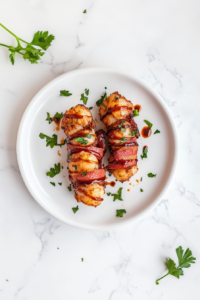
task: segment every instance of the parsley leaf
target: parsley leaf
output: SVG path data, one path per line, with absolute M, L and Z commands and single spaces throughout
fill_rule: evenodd
M 53 121 L 54 120 L 50 117 L 50 113 L 47 112 L 47 117 L 46 121 L 50 122 L 49 123 L 50 125 Z
M 131 133 L 128 134 L 131 136 L 135 136 L 138 131 L 138 129 L 136 129 L 136 130 L 131 132 Z
M 92 110 L 93 108 L 94 107 L 89 107 L 89 110 Z
M 118 209 L 120 210 L 116 210 L 116 217 L 123 217 L 123 214 L 127 212 L 126 211 L 125 209 Z
M 87 12 L 86 8 L 83 12 L 83 13 L 87 13 Z
M 88 97 L 84 96 L 84 92 L 83 94 L 82 92 L 80 100 L 83 101 L 83 102 L 86 106 L 88 99 Z
M 42 139 L 46 138 L 46 147 L 50 146 L 52 148 L 55 146 L 60 146 L 60 147 L 65 144 L 65 142 L 62 144 L 57 144 L 57 135 L 53 134 L 52 137 L 50 137 L 42 133 L 41 134 L 40 132 L 39 137 Z
M 52 35 L 48 35 L 48 31 L 43 32 L 41 31 L 36 32 L 34 35 L 32 42 L 29 43 L 23 40 L 17 36 L 9 30 L 2 24 L 0 22 L 0 26 L 4 28 L 9 33 L 14 36 L 17 42 L 17 46 L 16 47 L 10 46 L 4 44 L 0 44 L 0 46 L 6 47 L 11 52 L 9 56 L 9 57 L 12 64 L 13 66 L 15 62 L 15 54 L 17 53 L 21 55 L 22 55 L 25 60 L 28 59 L 31 63 L 32 64 L 37 64 L 38 62 L 45 53 L 39 49 L 38 49 L 32 46 L 34 45 L 39 47 L 45 51 L 51 46 L 51 42 L 56 38 Z M 23 47 L 20 42 L 22 42 L 26 44 L 26 45 L 27 46 Z
M 155 134 L 159 133 L 161 132 L 157 129 L 154 133 Z
M 157 174 L 149 173 L 148 172 L 147 176 L 153 178 L 151 177 L 156 177 Z
M 72 122 L 66 124 L 71 125 L 74 123 Z
M 82 175 L 82 176 L 86 176 L 87 174 L 87 172 L 83 172 Z
M 137 109 L 134 109 L 134 116 L 136 116 L 134 117 L 139 116 L 139 113 Z
M 152 128 L 153 124 L 147 120 L 144 120 L 144 121 L 147 125 L 149 128 L 150 130 Z
M 88 141 L 83 137 L 79 137 L 75 139 L 75 142 L 79 142 L 83 145 L 89 144 L 88 143 Z
M 143 189 L 140 189 L 140 192 L 143 192 Z
M 89 93 L 89 89 L 85 89 L 85 93 L 88 97 Z
M 126 121 L 122 121 L 120 125 L 118 125 L 119 128 L 123 128 L 122 127 L 125 122 Z
M 92 135 L 90 134 L 85 134 L 85 138 L 86 137 L 90 139 L 91 139 Z
M 103 102 L 107 97 L 107 93 L 105 92 L 97 102 L 96 100 L 96 105 L 99 107 L 101 104 L 105 104 Z M 106 105 L 104 105 L 104 106 L 105 106 Z
M 142 160 L 143 158 L 147 158 L 148 148 L 144 147 L 146 148 L 143 148 L 143 154 L 141 156 Z
M 54 167 L 56 168 L 50 168 L 50 171 L 47 172 L 46 175 L 51 177 L 52 178 L 56 175 L 60 173 L 60 163 L 59 163 L 56 165 L 55 163 Z
M 50 185 L 51 183 L 54 187 L 55 185 L 55 183 L 54 182 L 50 182 Z
M 72 208 L 72 209 L 74 213 L 75 214 L 79 209 L 78 204 L 77 207 Z
M 63 90 L 60 91 L 60 96 L 66 96 L 67 97 L 72 95 L 69 91 Z
M 82 257 L 81 259 L 82 263 L 84 259 Z
M 140 180 L 141 182 L 142 180 L 142 176 Z
M 110 191 L 108 194 L 107 192 L 107 196 L 110 196 L 111 195 Z
M 57 112 L 54 116 L 54 118 L 61 119 L 63 117 L 63 113 L 59 113 Z
M 109 173 L 108 176 L 112 176 L 112 173 Z
M 77 165 L 74 166 L 75 170 L 77 170 Z
M 62 186 L 62 182 L 58 182 L 59 185 Z
M 191 265 L 191 263 L 195 263 L 196 258 L 194 257 L 192 257 L 192 252 L 189 248 L 184 252 L 183 248 L 180 246 L 176 249 L 176 253 L 178 258 L 178 263 L 179 261 L 178 268 L 175 263 L 172 259 L 168 258 L 167 259 L 166 263 L 165 263 L 168 270 L 168 273 L 156 280 L 156 284 L 158 285 L 160 280 L 165 277 L 169 275 L 172 275 L 178 278 L 179 280 L 179 277 L 184 275 L 182 268 L 189 268 Z
M 113 201 L 118 200 L 123 201 L 122 196 L 122 189 L 124 188 L 119 188 L 118 193 L 119 194 L 112 194 L 110 195 L 114 196 Z
M 121 128 L 122 133 L 123 132 L 125 132 L 127 131 L 123 128 Z
M 69 191 L 72 191 L 71 184 L 68 188 Z

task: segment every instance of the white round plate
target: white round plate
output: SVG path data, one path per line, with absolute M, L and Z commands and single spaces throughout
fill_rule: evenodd
M 17 141 L 17 155 L 19 167 L 24 181 L 31 194 L 40 205 L 51 214 L 60 220 L 70 225 L 86 229 L 107 229 L 134 221 L 156 206 L 166 191 L 172 179 L 177 161 L 178 143 L 174 122 L 166 105 L 160 96 L 143 82 L 137 78 L 115 70 L 95 68 L 72 71 L 56 78 L 44 87 L 32 100 L 25 111 L 20 124 Z M 81 203 L 77 203 L 74 197 L 74 193 L 68 190 L 69 183 L 66 161 L 67 153 L 66 146 L 50 148 L 46 146 L 46 140 L 38 138 L 41 132 L 49 136 L 57 133 L 59 141 L 66 136 L 63 131 L 56 132 L 54 123 L 49 124 L 46 120 L 48 111 L 52 117 L 56 112 L 64 112 L 73 106 L 84 103 L 80 100 L 80 96 L 86 89 L 89 89 L 88 107 L 93 106 L 92 113 L 97 125 L 97 129 L 105 128 L 98 115 L 98 108 L 96 102 L 106 90 L 108 95 L 116 91 L 123 95 L 134 104 L 139 104 L 143 107 L 140 115 L 135 120 L 140 131 L 145 126 L 144 119 L 148 120 L 153 124 L 151 136 L 146 139 L 139 137 L 138 165 L 139 169 L 138 173 L 127 182 L 121 183 L 117 182 L 115 187 L 107 186 L 104 201 L 96 208 L 87 206 Z M 47 177 L 45 173 L 59 161 L 64 167 L 60 173 L 53 178 Z M 107 192 L 116 193 L 120 187 L 123 187 L 123 202 L 118 200 L 113 202 L 113 196 L 107 196 Z M 141 160 L 142 149 L 145 144 L 149 146 L 148 158 Z M 126 209 L 127 213 L 121 218 L 116 216 L 116 209 Z M 69 90 L 73 95 L 69 97 L 60 96 L 60 90 Z M 146 175 L 151 172 L 158 175 L 154 178 L 150 178 Z M 74 214 L 72 208 L 78 205 L 80 209 Z M 110 182 L 115 180 L 113 176 L 106 180 Z M 160 134 L 153 134 L 156 129 L 160 130 Z M 103 162 L 107 165 L 108 153 Z M 56 186 L 51 185 L 50 181 L 55 182 Z M 59 149 L 61 156 L 57 155 Z M 62 186 L 57 184 L 62 181 Z

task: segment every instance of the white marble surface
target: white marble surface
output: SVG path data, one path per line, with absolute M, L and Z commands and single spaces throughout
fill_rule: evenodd
M 200 102 L 200 41 L 199 37 L 200 17 L 200 0 L 93 0 L 26 0 L 0 0 L 0 22 L 24 39 L 30 40 L 36 30 L 48 30 L 55 35 L 56 39 L 38 65 L 32 65 L 17 56 L 15 66 L 10 65 L 7 49 L 0 47 L 0 300 L 7 300 L 65 300 L 128 300 L 132 299 L 150 300 L 189 299 L 196 300 L 200 298 L 200 171 L 199 146 L 200 128 L 199 124 Z M 57 220 L 41 208 L 30 195 L 25 186 L 18 169 L 15 148 L 18 126 L 25 108 L 37 91 L 58 75 L 76 68 L 93 67 L 97 66 L 110 67 L 131 71 L 147 82 L 159 92 L 169 107 L 177 125 L 180 145 L 179 162 L 175 178 L 168 193 L 153 211 L 135 224 L 124 229 L 110 232 L 91 232 L 73 228 Z M 190 247 L 197 258 L 197 263 L 185 271 L 185 275 L 179 280 L 169 275 L 157 287 L 154 280 L 165 273 L 164 259 L 169 256 L 175 259 L 175 248 L 180 245 Z M 14 43 L 14 39 L 0 27 L 0 43 Z M 81 13 L 87 8 L 88 14 Z

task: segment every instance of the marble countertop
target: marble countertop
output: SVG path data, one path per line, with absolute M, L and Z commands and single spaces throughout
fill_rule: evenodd
M 200 138 L 199 114 L 200 110 L 200 41 L 199 36 L 200 20 L 199 16 L 200 6 L 199 0 L 140 0 L 76 0 L 72 1 L 66 0 L 31 0 L 1 1 L 1 23 L 25 40 L 30 40 L 37 30 L 46 30 L 55 35 L 56 39 L 38 65 L 32 65 L 17 55 L 14 67 L 9 61 L 7 48 L 0 47 L 0 300 L 65 300 L 128 300 L 135 299 L 140 300 L 199 299 L 200 291 L 200 168 L 199 150 Z M 16 139 L 19 122 L 26 107 L 34 95 L 47 83 L 59 75 L 74 69 L 87 67 L 111 67 L 134 73 L 152 86 L 163 98 L 173 115 L 178 131 L 180 149 L 178 166 L 174 180 L 168 192 L 157 207 L 150 213 L 136 223 L 122 229 L 108 232 L 94 232 L 73 228 L 57 220 L 41 208 L 30 195 L 24 184 L 19 171 L 16 156 Z M 197 258 L 197 263 L 191 266 L 179 280 L 172 276 L 163 279 L 158 287 L 154 281 L 166 273 L 164 262 L 167 256 L 176 260 L 175 250 L 180 244 L 185 250 L 188 246 Z M 14 45 L 14 38 L 0 27 L 0 42 Z M 87 14 L 83 14 L 83 9 L 87 9 Z

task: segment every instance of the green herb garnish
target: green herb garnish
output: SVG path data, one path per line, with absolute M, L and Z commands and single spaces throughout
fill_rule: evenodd
M 184 275 L 182 268 L 187 268 L 191 267 L 191 263 L 195 263 L 196 258 L 194 257 L 192 257 L 192 252 L 188 247 L 184 254 L 184 252 L 183 248 L 180 246 L 176 249 L 176 253 L 178 258 L 178 261 L 179 263 L 177 267 L 175 263 L 172 259 L 168 258 L 167 259 L 165 263 L 166 266 L 168 270 L 168 273 L 160 278 L 156 280 L 156 285 L 158 285 L 160 280 L 165 277 L 169 275 L 172 275 L 178 278 L 179 280 L 179 277 Z
M 67 187 L 69 191 L 72 191 L 71 185 Z
M 65 142 L 62 144 L 58 144 L 57 141 L 57 135 L 53 134 L 52 137 L 50 137 L 42 133 L 41 134 L 40 132 L 39 137 L 42 139 L 46 138 L 46 147 L 50 146 L 52 148 L 55 146 L 60 146 L 60 147 L 65 144 Z
M 118 193 L 116 194 L 112 194 L 110 195 L 114 196 L 113 201 L 118 200 L 123 201 L 122 196 L 122 189 L 124 188 L 119 188 Z
M 83 12 L 83 13 L 87 13 L 87 12 L 86 8 Z
M 50 122 L 49 123 L 50 125 L 53 121 L 54 120 L 50 117 L 50 113 L 47 112 L 47 117 L 46 121 Z
M 54 118 L 61 119 L 63 117 L 63 113 L 59 113 L 57 112 L 54 116 Z
M 91 139 L 92 135 L 90 134 L 84 134 L 84 136 L 90 139 Z
M 9 30 L 2 24 L 0 22 L 0 26 L 2 27 L 12 35 L 14 36 L 17 42 L 17 46 L 15 47 L 6 45 L 1 43 L 0 46 L 6 47 L 11 53 L 9 57 L 12 64 L 13 66 L 15 62 L 15 54 L 17 53 L 21 55 L 22 55 L 25 60 L 28 59 L 31 63 L 32 64 L 37 64 L 38 62 L 45 53 L 45 52 L 41 51 L 41 50 L 34 47 L 32 46 L 37 46 L 46 51 L 51 45 L 51 42 L 56 38 L 52 35 L 48 35 L 48 31 L 43 32 L 41 31 L 36 32 L 34 35 L 32 42 L 29 43 L 23 40 L 17 36 Z M 22 47 L 20 41 L 26 44 L 26 47 Z
M 154 133 L 155 134 L 159 133 L 161 132 L 157 129 Z
M 55 182 L 50 182 L 50 185 L 51 183 L 54 187 L 55 186 Z
M 59 185 L 62 186 L 62 182 L 58 182 Z
M 74 214 L 79 210 L 79 207 L 78 206 L 71 209 L 73 210 Z
M 59 250 L 59 247 L 56 248 Z
M 92 110 L 93 108 L 94 107 L 89 107 L 89 110 Z
M 77 165 L 74 166 L 75 170 L 77 170 Z
M 107 196 L 110 196 L 111 195 L 110 191 L 108 194 L 107 192 Z
M 136 130 L 131 132 L 131 133 L 128 134 L 131 136 L 135 136 L 137 134 L 138 130 L 137 128 Z
M 112 176 L 112 173 L 109 173 L 108 176 Z
M 89 89 L 85 89 L 85 93 L 88 97 L 89 93 Z
M 147 176 L 153 178 L 151 177 L 156 177 L 157 174 L 149 173 L 148 172 Z
M 142 176 L 140 180 L 141 182 L 142 180 Z
M 79 142 L 83 145 L 85 145 L 89 142 L 83 137 L 79 137 L 75 139 L 75 142 Z
M 122 133 L 123 132 L 125 132 L 127 131 L 123 128 L 121 128 Z
M 60 92 L 60 96 L 66 96 L 67 97 L 72 95 L 69 91 L 65 90 L 61 90 Z
M 72 122 L 66 124 L 71 125 L 74 123 Z
M 82 263 L 84 259 L 82 257 L 81 259 Z
M 144 148 L 143 150 L 143 154 L 141 156 L 142 160 L 144 158 L 147 158 L 148 148 Z
M 107 97 L 107 93 L 105 92 L 97 102 L 96 100 L 96 105 L 99 106 L 102 104 L 103 104 L 103 102 Z M 105 105 L 104 104 L 104 106 L 105 106 Z
M 143 189 L 140 189 L 140 192 L 143 192 Z
M 152 123 L 147 120 L 144 120 L 144 122 L 148 125 L 149 129 L 151 129 L 153 125 Z
M 118 209 L 120 210 L 116 210 L 116 217 L 123 217 L 123 214 L 127 212 L 126 211 L 125 209 Z
M 120 125 L 118 125 L 119 128 L 123 128 L 122 127 L 125 122 L 126 121 L 122 121 Z
M 134 117 L 139 116 L 139 113 L 137 109 L 134 109 L 134 116 L 136 116 Z
M 60 173 L 60 163 L 59 163 L 56 165 L 55 163 L 54 167 L 56 168 L 50 168 L 50 171 L 47 172 L 46 175 L 52 178 L 56 175 Z
M 70 156 L 69 154 L 68 158 L 72 158 L 71 154 Z
M 87 174 L 87 172 L 83 172 L 82 175 L 82 176 L 86 176 Z
M 83 101 L 83 102 L 86 106 L 88 99 L 88 97 L 84 96 L 84 92 L 83 94 L 82 92 L 80 100 Z

